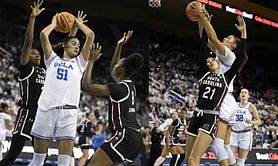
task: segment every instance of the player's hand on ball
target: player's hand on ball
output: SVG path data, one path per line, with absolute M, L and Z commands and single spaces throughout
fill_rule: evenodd
M 57 26 L 57 19 L 58 13 L 57 13 L 53 16 L 51 24 L 55 26 L 55 30 Z
M 31 16 L 34 17 L 38 16 L 41 12 L 45 10 L 45 8 L 41 8 L 40 10 L 40 8 L 43 2 L 43 0 L 36 0 L 38 1 L 34 1 L 33 7 L 32 5 L 30 6 L 32 10 Z
M 129 30 L 129 31 L 124 33 L 123 37 L 119 40 L 117 44 L 119 45 L 123 45 L 129 40 L 133 33 L 133 30 Z
M 92 50 L 90 52 L 89 60 L 93 61 L 97 61 L 100 57 L 102 55 L 101 51 L 102 47 L 101 46 L 97 41 L 96 45 L 94 42 Z

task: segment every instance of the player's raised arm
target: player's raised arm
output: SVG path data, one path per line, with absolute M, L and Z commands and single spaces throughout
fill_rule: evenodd
M 44 53 L 45 59 L 46 60 L 50 57 L 52 50 L 53 52 L 52 46 L 49 40 L 49 36 L 51 32 L 55 29 L 57 25 L 56 24 L 56 20 L 58 19 L 56 19 L 58 15 L 58 12 L 57 14 L 53 16 L 51 24 L 50 24 L 43 29 L 40 34 L 41 45 Z
M 82 82 L 82 86 L 85 91 L 90 92 L 96 95 L 103 96 L 108 96 L 109 94 L 109 90 L 107 85 L 95 84 L 91 83 L 92 77 L 92 71 L 94 64 L 94 62 L 98 60 L 102 54 L 101 51 L 101 45 L 98 44 L 100 43 L 95 43 L 97 44 L 93 44 L 93 49 L 91 50 L 87 65 L 85 70 Z
M 250 104 L 249 109 L 252 114 L 254 118 L 254 120 L 248 121 L 246 122 L 251 124 L 254 125 L 260 125 L 261 124 L 261 120 L 256 108 L 254 104 Z
M 112 60 L 110 66 L 110 73 L 112 73 L 113 67 L 117 64 L 120 59 L 122 47 L 130 38 L 132 36 L 133 32 L 134 31 L 130 30 L 129 31 L 124 33 L 122 38 L 117 42 L 117 44 Z
M 30 6 L 32 10 L 32 12 L 29 18 L 29 20 L 27 28 L 25 35 L 24 45 L 23 46 L 20 60 L 20 64 L 23 65 L 27 64 L 29 61 L 29 57 L 30 57 L 33 40 L 34 30 L 34 26 L 36 17 L 43 11 L 46 9 L 44 8 L 40 8 L 43 2 L 42 0 L 36 0 L 38 1 L 34 1 L 34 4 Z
M 200 17 L 200 19 L 209 39 L 211 43 L 211 46 L 218 50 L 221 55 L 225 55 L 225 49 L 224 45 L 220 42 L 215 31 L 210 22 L 207 16 L 205 11 L 199 3 L 194 3 L 194 10 Z
M 81 51 L 82 53 L 82 55 L 85 61 L 87 61 L 90 54 L 90 50 L 92 49 L 92 46 L 94 42 L 95 36 L 94 32 L 87 26 L 85 25 L 83 21 L 76 18 L 76 26 L 85 34 L 86 38 L 85 42 Z M 77 15 L 83 14 L 83 11 L 77 11 L 80 13 Z

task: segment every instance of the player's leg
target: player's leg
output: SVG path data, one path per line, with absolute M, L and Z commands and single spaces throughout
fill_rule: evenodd
M 28 166 L 43 166 L 45 158 L 46 158 L 47 148 L 48 150 L 49 141 L 47 140 L 35 137 L 34 138 L 34 152 L 35 152 L 33 156 L 33 158 L 31 162 Z
M 230 166 L 233 165 L 231 166 L 236 166 L 236 162 L 234 154 L 231 149 L 230 143 L 231 137 L 231 127 L 232 126 L 228 125 L 226 134 L 224 142 L 224 147 L 228 155 L 228 159 L 229 163 Z
M 195 141 L 193 145 L 192 150 L 189 156 L 188 160 L 188 164 L 191 166 L 199 166 L 199 161 L 200 163 L 201 156 L 208 148 L 212 141 L 212 137 L 208 134 L 203 131 L 199 131 Z
M 177 146 L 177 148 L 176 148 L 178 153 L 180 156 L 177 162 L 177 166 L 180 166 L 181 164 L 184 160 L 185 156 L 185 152 L 183 147 L 181 146 Z
M 58 157 L 58 166 L 69 166 L 70 164 L 72 152 L 73 147 L 74 143 L 74 141 L 72 140 L 59 140 L 58 143 L 59 154 Z
M 237 166 L 244 166 L 245 161 L 247 158 L 248 154 L 252 147 L 252 133 L 250 130 L 249 132 L 241 133 L 239 133 L 239 153 L 237 162 Z
M 228 155 L 224 147 L 224 140 L 226 135 L 227 127 L 227 122 L 221 119 L 219 119 L 217 126 L 217 130 L 216 137 L 213 142 L 212 149 L 216 156 L 221 166 L 228 166 Z
M 239 153 L 237 162 L 237 166 L 244 166 L 245 165 L 245 161 L 247 158 L 249 151 L 250 150 L 247 150 L 239 149 Z
M 171 151 L 172 157 L 170 161 L 170 166 L 175 166 L 177 162 L 177 157 L 178 153 L 176 147 L 178 146 L 172 146 L 170 147 Z
M 79 158 L 79 164 L 77 165 L 83 166 L 88 159 L 89 157 L 89 148 L 81 148 L 82 153 L 83 153 L 81 158 Z
M 18 134 L 14 134 L 12 138 L 11 143 L 10 149 L 9 151 L 3 159 L 1 160 L 0 165 L 1 166 L 6 166 L 10 165 L 14 162 L 17 157 L 21 152 L 24 146 L 27 139 L 27 138 Z
M 195 143 L 196 136 L 187 135 L 187 137 L 185 149 L 185 162 L 188 163 L 188 159 L 193 147 L 194 141 Z
M 167 155 L 169 154 L 170 150 L 170 148 L 167 148 L 165 144 L 164 147 L 161 153 L 161 154 L 156 160 L 154 164 L 154 166 L 158 166 L 162 164 L 165 160 Z

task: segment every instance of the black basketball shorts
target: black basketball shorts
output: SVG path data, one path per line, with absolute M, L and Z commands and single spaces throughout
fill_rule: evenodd
M 37 110 L 37 108 L 35 107 L 33 108 L 28 109 L 26 108 L 21 108 L 18 110 L 17 117 L 14 129 L 13 134 L 14 135 L 18 134 L 27 138 L 30 140 L 32 140 L 32 135 L 30 134 L 35 118 Z
M 100 148 L 105 151 L 113 162 L 120 162 L 124 161 L 131 162 L 137 157 L 142 150 L 143 148 L 143 141 L 141 133 L 132 129 L 127 128 L 120 131 L 118 130 L 112 136 L 109 140 L 106 140 L 104 144 L 102 144 Z
M 215 138 L 215 133 L 217 128 L 218 116 L 219 115 L 209 114 L 205 114 L 205 113 L 201 116 L 197 116 L 198 112 L 195 111 L 193 115 L 193 119 L 190 124 L 187 130 L 187 134 L 191 136 L 197 136 L 199 130 L 204 132 L 208 134 L 213 138 Z

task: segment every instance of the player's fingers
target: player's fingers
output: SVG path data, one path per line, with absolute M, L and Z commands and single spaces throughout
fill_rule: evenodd
M 83 13 L 83 9 L 80 13 L 80 17 L 82 17 Z
M 83 14 L 85 15 L 81 18 L 84 19 L 87 15 L 88 14 Z
M 38 4 L 39 8 L 42 4 L 43 2 L 43 0 L 39 1 L 38 2 L 39 6 Z
M 88 22 L 88 20 L 83 20 L 83 24 L 84 23 Z
M 239 28 L 239 27 L 236 23 L 235 25 L 238 30 Z
M 44 11 L 45 9 L 46 8 L 42 8 L 41 10 L 40 8 L 40 12 Z
M 102 47 L 100 44 L 99 49 L 100 52 L 102 48 Z
M 32 6 L 30 6 L 33 11 L 34 7 L 31 5 Z
M 78 9 L 77 17 L 81 16 L 80 15 L 80 11 Z

